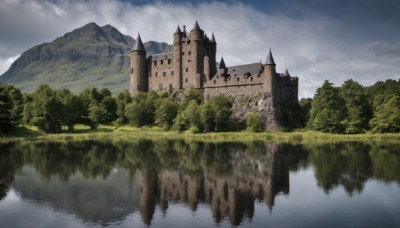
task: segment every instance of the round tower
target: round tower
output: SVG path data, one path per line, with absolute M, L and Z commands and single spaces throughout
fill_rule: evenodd
M 174 70 L 175 84 L 175 88 L 178 89 L 182 89 L 183 82 L 182 75 L 182 45 L 181 41 L 182 41 L 183 34 L 180 29 L 179 24 L 177 28 L 177 29 L 173 36 L 173 41 L 174 63 Z
M 136 40 L 136 41 L 131 51 L 131 60 L 130 83 L 130 92 L 132 95 L 141 92 L 145 92 L 147 91 L 146 72 L 146 51 L 143 44 L 139 33 Z
M 276 65 L 275 63 L 272 54 L 271 50 L 270 48 L 269 53 L 266 62 L 264 66 L 264 92 L 268 93 L 272 96 L 276 94 L 274 92 L 275 86 Z
M 200 88 L 201 76 L 204 72 L 203 71 L 204 50 L 201 48 L 203 43 L 204 35 L 204 31 L 200 29 L 200 25 L 199 27 L 197 20 L 194 27 L 191 31 L 190 34 L 192 55 L 191 60 L 192 64 L 191 65 L 192 72 L 195 77 L 190 79 L 191 83 L 190 84 L 197 88 Z

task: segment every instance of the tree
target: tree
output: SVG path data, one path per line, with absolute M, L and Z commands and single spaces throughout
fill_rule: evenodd
M 117 117 L 116 124 L 119 125 L 125 124 L 129 121 L 128 120 L 125 115 L 126 110 L 126 106 L 132 102 L 132 98 L 130 94 L 126 89 L 125 91 L 120 93 L 116 98 L 116 102 L 117 106 L 116 113 Z
M 264 124 L 260 117 L 260 114 L 255 112 L 253 112 L 248 114 L 246 122 L 247 126 L 247 129 L 252 132 L 261 132 L 265 130 Z
M 77 123 L 82 122 L 81 118 L 86 112 L 83 102 L 80 97 L 77 96 L 72 93 L 67 89 L 65 89 L 57 91 L 57 98 L 61 101 L 63 105 L 62 114 L 62 120 L 63 124 L 67 126 L 70 132 L 74 131 L 74 127 Z
M 60 132 L 62 124 L 62 114 L 61 110 L 63 109 L 63 104 L 57 99 L 56 94 L 48 85 L 40 85 L 35 92 L 33 97 L 32 108 L 33 113 L 31 123 L 36 126 L 41 130 L 48 132 Z
M 154 124 L 155 114 L 156 109 L 155 104 L 157 99 L 159 98 L 157 94 L 153 91 L 146 93 L 140 93 L 133 97 L 133 101 L 132 104 L 127 105 L 126 108 L 126 112 L 125 114 L 130 124 L 134 126 L 141 127 L 141 126 Z
M 208 103 L 203 104 L 200 109 L 200 119 L 204 129 L 204 132 L 208 132 L 216 130 L 215 129 L 215 111 L 211 103 L 210 102 L 206 102 Z
M 312 129 L 324 132 L 337 133 L 343 132 L 344 128 L 341 122 L 345 116 L 345 104 L 343 99 L 339 94 L 339 89 L 333 87 L 333 84 L 326 80 L 325 80 L 324 84 L 318 89 L 312 103 L 312 107 L 310 111 L 310 118 L 308 122 L 308 127 Z
M 169 98 L 162 98 L 164 99 L 160 99 L 160 104 L 157 109 L 156 111 L 155 118 L 155 123 L 160 126 L 168 128 L 173 125 L 173 121 L 177 115 L 179 105 L 173 100 Z
M 22 118 L 23 104 L 23 98 L 21 92 L 13 86 L 0 83 L 0 132 L 9 130 L 16 127 L 20 122 Z
M 212 98 L 211 99 L 210 101 L 215 113 L 215 120 L 214 118 L 215 124 L 215 131 L 221 131 L 228 130 L 230 124 L 230 120 L 232 113 L 232 103 L 228 97 L 220 95 L 221 96 L 216 96 Z
M 177 117 L 174 121 L 174 126 L 177 130 L 181 131 L 186 129 L 193 128 L 193 131 L 196 132 L 200 131 L 202 127 L 200 116 L 200 106 L 198 105 L 196 100 L 191 100 L 188 105 L 186 109 L 180 112 Z
M 103 124 L 108 123 L 108 112 L 104 106 L 103 104 L 91 104 L 88 110 L 89 112 L 88 116 L 91 122 L 90 128 L 95 129 L 97 128 L 99 124 Z
M 300 107 L 301 107 L 304 119 L 303 127 L 304 125 L 305 127 L 310 117 L 310 112 L 312 105 L 312 98 L 302 98 L 299 102 Z
M 374 117 L 371 119 L 370 124 L 371 127 L 373 132 L 377 132 L 381 133 L 386 132 L 399 132 L 400 130 L 400 96 L 392 96 L 392 97 L 384 102 L 377 110 L 374 114 Z
M 364 89 L 360 84 L 350 79 L 350 80 L 345 81 L 340 90 L 340 94 L 345 102 L 346 112 L 346 116 L 343 122 L 344 127 L 346 133 L 354 134 L 355 133 L 362 133 L 368 130 L 368 126 L 369 121 L 371 118 L 372 112 L 371 108 L 366 91 Z

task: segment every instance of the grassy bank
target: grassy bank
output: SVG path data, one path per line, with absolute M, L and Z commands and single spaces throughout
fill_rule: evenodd
M 69 133 L 64 129 L 62 133 L 54 134 L 47 134 L 40 131 L 36 128 L 31 126 L 23 126 L 11 132 L 4 134 L 0 134 L 0 141 L 19 140 L 78 140 L 97 139 L 128 140 L 134 138 L 140 138 L 155 139 L 159 138 L 178 139 L 209 141 L 250 141 L 255 140 L 284 142 L 331 141 L 400 141 L 400 133 L 386 134 L 370 134 L 372 133 L 350 135 L 325 133 L 310 131 L 280 132 L 270 132 L 254 133 L 245 131 L 239 132 L 202 133 L 196 134 L 190 132 L 164 131 L 160 128 L 156 127 L 151 127 L 137 128 L 128 126 L 118 127 L 101 125 L 97 130 L 92 130 L 85 126 L 77 126 L 73 133 Z

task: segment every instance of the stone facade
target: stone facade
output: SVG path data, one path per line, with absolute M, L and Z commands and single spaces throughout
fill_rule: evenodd
M 187 34 L 185 25 L 182 32 L 179 26 L 173 36 L 173 52 L 158 54 L 146 57 L 146 53 L 139 34 L 131 54 L 131 65 L 130 88 L 131 95 L 139 92 L 169 90 L 177 90 L 186 89 L 191 87 L 202 89 L 206 98 L 209 98 L 216 95 L 229 95 L 235 97 L 239 95 L 254 96 L 260 93 L 265 93 L 271 95 L 276 102 L 298 99 L 298 78 L 290 76 L 288 72 L 282 73 L 277 73 L 274 61 L 270 50 L 265 64 L 257 63 L 226 67 L 223 57 L 218 67 L 216 65 L 216 48 L 217 44 L 213 33 L 210 39 L 196 22 L 194 28 Z

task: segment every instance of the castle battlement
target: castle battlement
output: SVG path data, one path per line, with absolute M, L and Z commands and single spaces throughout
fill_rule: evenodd
M 265 63 L 253 63 L 227 67 L 223 58 L 221 60 L 219 66 L 217 66 L 216 59 L 217 44 L 214 34 L 209 38 L 196 21 L 193 29 L 187 33 L 185 25 L 182 32 L 179 26 L 173 35 L 173 52 L 156 54 L 146 58 L 146 51 L 144 47 L 139 34 L 131 53 L 130 93 L 135 94 L 139 92 L 146 92 L 150 90 L 158 91 L 165 90 L 176 90 L 187 89 L 193 87 L 203 90 L 205 97 L 210 97 L 221 94 L 235 96 L 238 94 L 247 95 L 255 95 L 261 92 L 269 94 L 277 101 L 292 100 L 298 100 L 298 78 L 290 76 L 287 70 L 283 73 L 276 73 L 276 66 L 270 49 Z

